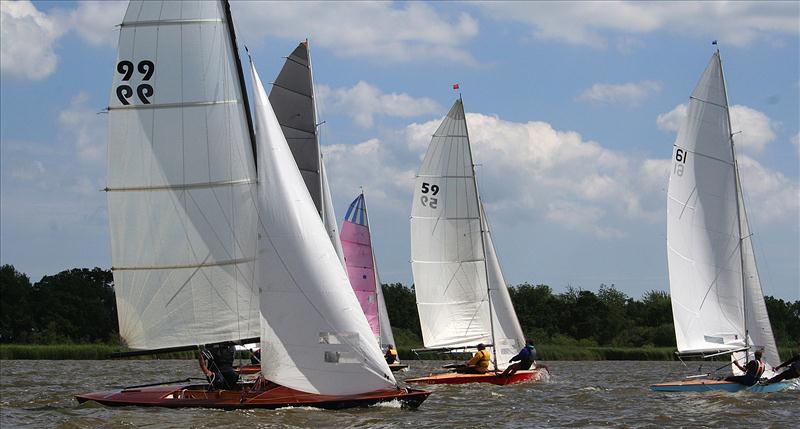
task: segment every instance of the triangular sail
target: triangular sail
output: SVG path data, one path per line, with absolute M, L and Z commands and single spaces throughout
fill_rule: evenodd
M 154 349 L 253 338 L 259 335 L 259 310 L 254 278 L 254 262 L 256 255 L 256 175 L 248 124 L 247 103 L 239 77 L 239 67 L 225 3 L 197 1 L 185 2 L 131 1 L 120 28 L 118 56 L 109 103 L 108 126 L 108 201 L 114 275 L 120 334 L 131 348 Z
M 345 258 L 345 264 L 350 282 L 375 336 L 379 340 L 381 345 L 393 344 L 393 337 L 381 291 L 372 246 L 370 229 L 365 200 L 362 192 L 350 205 L 345 215 L 341 233 L 341 241 L 343 246 Z
M 673 161 L 668 190 L 667 223 L 667 241 L 671 296 L 678 349 L 682 353 L 734 350 L 746 346 L 765 348 L 767 361 L 774 366 L 778 361 L 777 355 L 759 281 L 735 162 L 725 84 L 719 52 L 715 52 L 690 98 L 686 121 L 679 133 L 673 152 Z
M 319 138 L 318 119 L 314 89 L 314 83 L 308 42 L 304 41 L 287 57 L 285 63 L 271 89 L 269 98 L 279 123 L 316 208 L 324 222 L 330 238 L 341 261 L 344 261 L 337 225 L 337 220 L 333 207 L 330 188 L 321 153 Z
M 259 177 L 258 199 L 260 211 L 261 233 L 259 263 L 260 306 L 262 317 L 262 375 L 275 383 L 306 392 L 335 395 L 363 393 L 395 386 L 395 381 L 385 361 L 328 236 L 290 151 L 255 68 L 251 63 L 256 132 L 258 145 Z
M 482 215 L 475 182 L 473 164 L 462 103 L 459 98 L 455 103 L 433 136 L 416 179 L 411 217 L 411 254 L 413 275 L 424 345 L 429 348 L 474 346 L 479 342 L 490 344 L 494 337 L 522 341 L 521 332 L 510 304 L 505 302 L 502 293 L 490 311 L 489 288 L 496 292 L 505 287 L 490 238 L 482 236 Z M 484 255 L 484 246 L 489 249 L 490 257 Z M 488 263 L 486 258 L 493 258 L 494 262 Z M 504 322 L 495 324 L 492 319 Z M 487 281 L 487 271 L 492 278 Z

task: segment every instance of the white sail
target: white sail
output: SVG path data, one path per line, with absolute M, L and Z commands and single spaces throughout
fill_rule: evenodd
M 251 63 L 251 72 L 254 91 L 255 124 L 258 145 L 259 179 L 258 198 L 260 211 L 261 233 L 259 261 L 260 306 L 262 315 L 262 374 L 275 383 L 306 392 L 335 395 L 363 393 L 395 386 L 395 380 L 382 355 L 335 251 L 296 164 L 255 69 Z
M 773 366 L 779 362 L 759 281 L 735 162 L 726 91 L 720 58 L 718 51 L 712 57 L 690 99 L 686 122 L 681 129 L 674 147 L 672 169 L 669 183 L 667 214 L 668 258 L 673 314 L 679 352 L 705 352 L 736 349 L 746 346 L 764 348 L 767 361 Z
M 484 209 L 481 203 L 481 212 L 484 217 L 484 224 L 486 229 L 484 233 L 487 267 L 489 275 L 489 287 L 493 312 L 494 341 L 497 366 L 502 369 L 509 365 L 508 360 L 516 355 L 525 344 L 525 339 L 510 297 L 495 250 Z
M 373 252 L 373 265 L 376 269 L 374 270 L 376 281 L 376 289 L 378 305 L 378 312 L 380 327 L 380 337 L 379 339 L 381 347 L 384 348 L 389 345 L 397 346 L 394 337 L 382 289 L 382 284 L 377 270 L 377 262 Z
M 219 2 L 131 1 L 121 25 L 118 55 L 109 103 L 108 126 L 108 201 L 114 275 L 120 334 L 130 348 L 153 349 L 258 337 L 260 327 L 257 291 L 254 287 L 254 260 L 256 256 L 256 179 L 245 95 L 241 83 L 231 24 L 224 5 Z
M 505 301 L 507 294 L 489 235 L 482 236 L 482 215 L 475 183 L 473 165 L 462 101 L 457 100 L 433 136 L 416 179 L 411 217 L 411 254 L 413 274 L 424 344 L 427 348 L 474 346 L 479 343 L 491 344 L 494 338 L 522 342 L 522 334 L 509 300 Z M 511 343 L 497 348 L 505 350 L 512 347 Z M 493 290 L 490 310 L 489 288 Z M 484 256 L 484 245 L 488 250 L 489 256 Z M 487 271 L 490 277 L 487 284 Z
M 741 182 L 738 193 L 742 231 L 742 259 L 744 274 L 744 292 L 746 321 L 749 339 L 748 344 L 752 346 L 757 350 L 763 350 L 763 359 L 769 366 L 773 368 L 781 363 L 764 300 L 763 293 L 758 273 L 752 239 L 742 193 Z

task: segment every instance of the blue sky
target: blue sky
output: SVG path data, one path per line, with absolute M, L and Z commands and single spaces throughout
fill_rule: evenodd
M 800 6 L 797 2 L 541 3 L 232 3 L 240 43 L 248 44 L 263 78 L 270 81 L 298 41 L 310 37 L 324 130 L 323 143 L 339 217 L 363 185 L 366 191 L 382 281 L 411 283 L 408 219 L 414 174 L 434 129 L 457 95 L 450 85 L 461 83 L 482 192 L 507 282 L 547 283 L 559 292 L 570 286 L 594 290 L 602 283 L 613 284 L 634 298 L 651 289 L 667 289 L 665 219 L 665 198 L 669 157 L 688 97 L 713 51 L 711 40 L 720 40 L 731 105 L 743 182 L 765 294 L 800 300 L 800 37 Z M 72 267 L 111 266 L 105 196 L 105 115 L 98 114 L 107 104 L 116 52 L 116 25 L 122 20 L 124 2 L 3 2 L 0 71 L 0 261 L 29 274 L 33 280 Z

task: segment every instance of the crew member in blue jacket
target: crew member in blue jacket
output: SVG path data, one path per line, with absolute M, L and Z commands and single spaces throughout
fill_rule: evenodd
M 507 367 L 501 375 L 505 377 L 510 377 L 519 370 L 528 370 L 533 365 L 535 365 L 536 351 L 532 339 L 526 339 L 526 345 L 521 349 L 519 353 L 510 359 L 509 362 L 520 361 Z

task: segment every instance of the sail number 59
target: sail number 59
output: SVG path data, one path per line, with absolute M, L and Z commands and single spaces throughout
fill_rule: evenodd
M 139 84 L 136 88 L 136 92 L 140 101 L 144 104 L 151 104 L 150 98 L 154 95 L 154 90 L 153 86 L 145 82 L 150 80 L 155 70 L 155 64 L 149 60 L 144 60 L 139 62 L 137 67 L 134 67 L 133 61 L 123 60 L 116 65 L 117 72 L 123 75 L 121 79 L 123 83 L 116 88 L 116 94 L 118 98 L 123 105 L 131 105 L 129 100 L 133 97 L 134 89 L 128 84 L 133 75 L 135 68 L 141 74 L 143 83 Z
M 681 149 L 677 149 L 675 154 L 674 173 L 678 176 L 682 176 L 684 172 L 684 167 L 688 154 L 685 150 Z
M 435 184 L 430 184 L 426 182 L 423 182 L 421 188 L 422 194 L 431 194 L 429 195 L 421 195 L 420 200 L 422 205 L 434 209 L 436 209 L 438 205 L 438 198 L 432 197 L 438 194 L 439 190 L 439 186 Z

